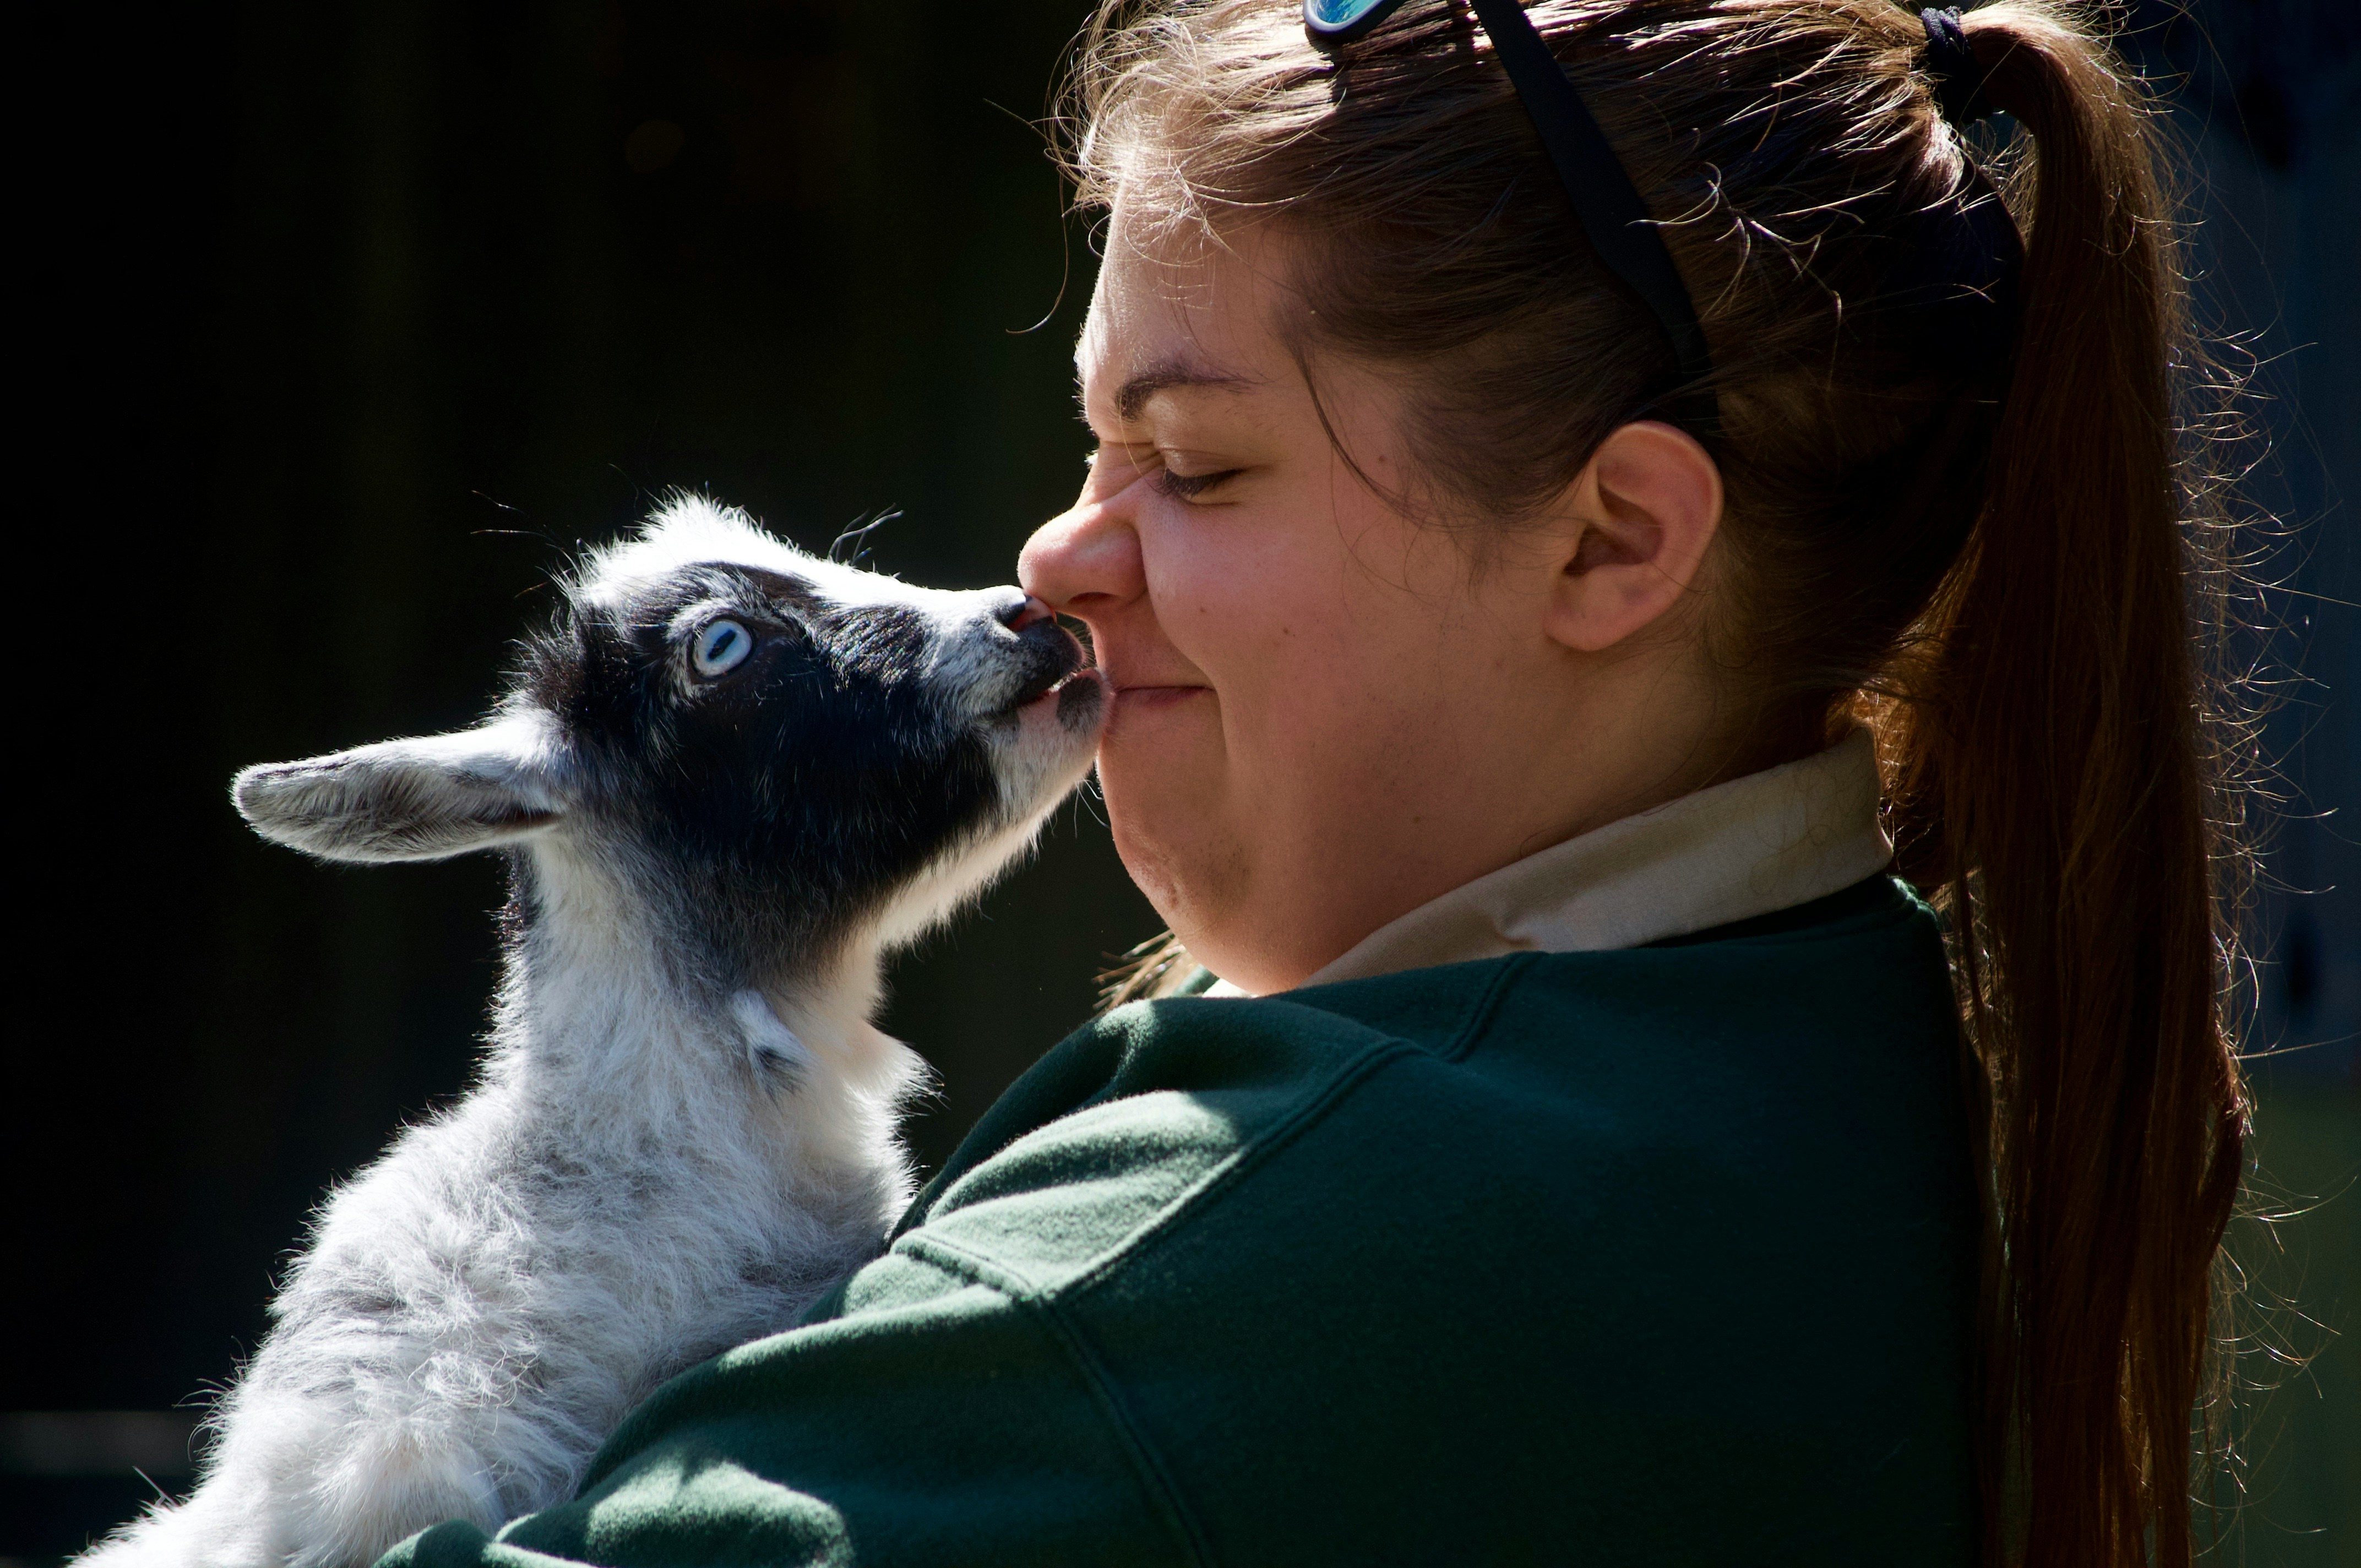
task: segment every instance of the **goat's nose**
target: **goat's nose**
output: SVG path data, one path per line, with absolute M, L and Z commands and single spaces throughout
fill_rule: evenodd
M 1027 595 L 1013 605 L 1002 609 L 999 618 L 1002 623 L 1012 630 L 1020 632 L 1032 624 L 1052 618 L 1053 613 L 1046 603 L 1039 598 Z

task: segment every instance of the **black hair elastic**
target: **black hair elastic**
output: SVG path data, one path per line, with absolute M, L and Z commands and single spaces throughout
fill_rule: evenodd
M 1997 111 L 1985 93 L 1986 69 L 1977 60 L 1965 36 L 1960 10 L 1956 8 L 1927 9 L 1919 13 L 1927 38 L 1926 68 L 1934 84 L 1937 103 L 1945 118 L 1956 127 L 1963 128 L 1991 116 Z
M 1972 362 L 2005 349 L 2010 334 L 1993 330 L 1994 318 L 2012 321 L 2016 313 L 2018 280 L 2026 256 L 2021 234 L 1986 172 L 1971 156 L 1965 157 L 1965 182 L 1956 203 L 1927 211 L 1926 232 L 1912 244 L 1886 284 L 1885 303 L 1912 312 L 1922 344 L 1944 356 Z M 1927 40 L 1924 62 L 1940 114 L 1954 129 L 1963 129 L 1998 112 L 1984 91 L 1989 71 L 1971 53 L 1958 8 L 1928 9 L 1919 12 Z

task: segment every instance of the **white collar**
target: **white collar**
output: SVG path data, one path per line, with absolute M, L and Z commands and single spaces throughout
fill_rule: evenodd
M 1880 785 L 1871 735 L 1860 729 L 1821 753 L 1706 788 L 1559 843 L 1472 881 L 1395 919 L 1306 979 L 1308 986 L 1528 951 L 1556 953 L 1628 948 L 1796 906 L 1860 883 L 1889 863 L 1893 848 L 1879 817 Z M 1244 995 L 1226 981 L 1217 981 L 1205 995 Z

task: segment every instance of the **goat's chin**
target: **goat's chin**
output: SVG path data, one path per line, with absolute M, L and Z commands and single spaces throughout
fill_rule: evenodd
M 1097 670 L 1085 668 L 1016 710 L 1014 715 L 992 727 L 987 737 L 1007 820 L 1026 820 L 1054 806 L 1087 773 L 1113 707 L 1110 687 Z
M 994 762 L 1000 788 L 1002 822 L 1019 835 L 1019 841 L 1003 851 L 1004 857 L 1021 850 L 1053 810 L 1089 775 L 1111 706 L 1093 673 L 1087 685 L 1078 680 L 1025 709 L 1015 733 L 997 748 Z M 1087 697 L 1078 704 L 1066 695 L 1079 688 Z
M 940 855 L 893 899 L 877 930 L 879 945 L 887 951 L 911 944 L 978 895 L 1031 848 L 1047 818 L 1089 773 L 1106 708 L 1104 699 L 1088 705 L 1076 720 L 1059 712 L 1061 694 L 1052 694 L 1021 709 L 1015 722 L 1000 724 L 987 740 L 1000 794 L 997 810 L 960 843 Z

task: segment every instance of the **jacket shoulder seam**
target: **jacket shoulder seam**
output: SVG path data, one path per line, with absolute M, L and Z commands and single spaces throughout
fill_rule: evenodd
M 930 1265 L 1000 1294 L 1019 1310 L 1041 1321 L 1065 1359 L 1087 1387 L 1104 1420 L 1114 1430 L 1142 1487 L 1165 1527 L 1177 1541 L 1187 1562 L 1206 1568 L 1213 1560 L 1202 1530 L 1150 1438 L 1137 1421 L 1082 1332 L 1061 1309 L 1053 1292 L 1041 1288 L 1017 1271 L 946 1240 L 915 1232 L 897 1244 Z
M 1383 1066 L 1413 1054 L 1426 1054 L 1416 1044 L 1389 1037 L 1364 1050 L 1338 1071 L 1314 1094 L 1277 1120 L 1272 1126 L 1223 1160 L 1172 1200 L 1162 1212 L 1136 1229 L 1070 1280 L 1056 1288 L 1056 1293 L 1065 1297 L 1089 1289 L 1170 1234 L 1185 1220 L 1202 1212 L 1247 1174 L 1327 1114 L 1360 1083 Z
M 1459 1025 L 1438 1054 L 1445 1061 L 1457 1062 L 1468 1055 L 1491 1021 L 1505 992 L 1517 977 L 1537 961 L 1537 955 L 1519 953 L 1501 965 L 1471 1000 Z

